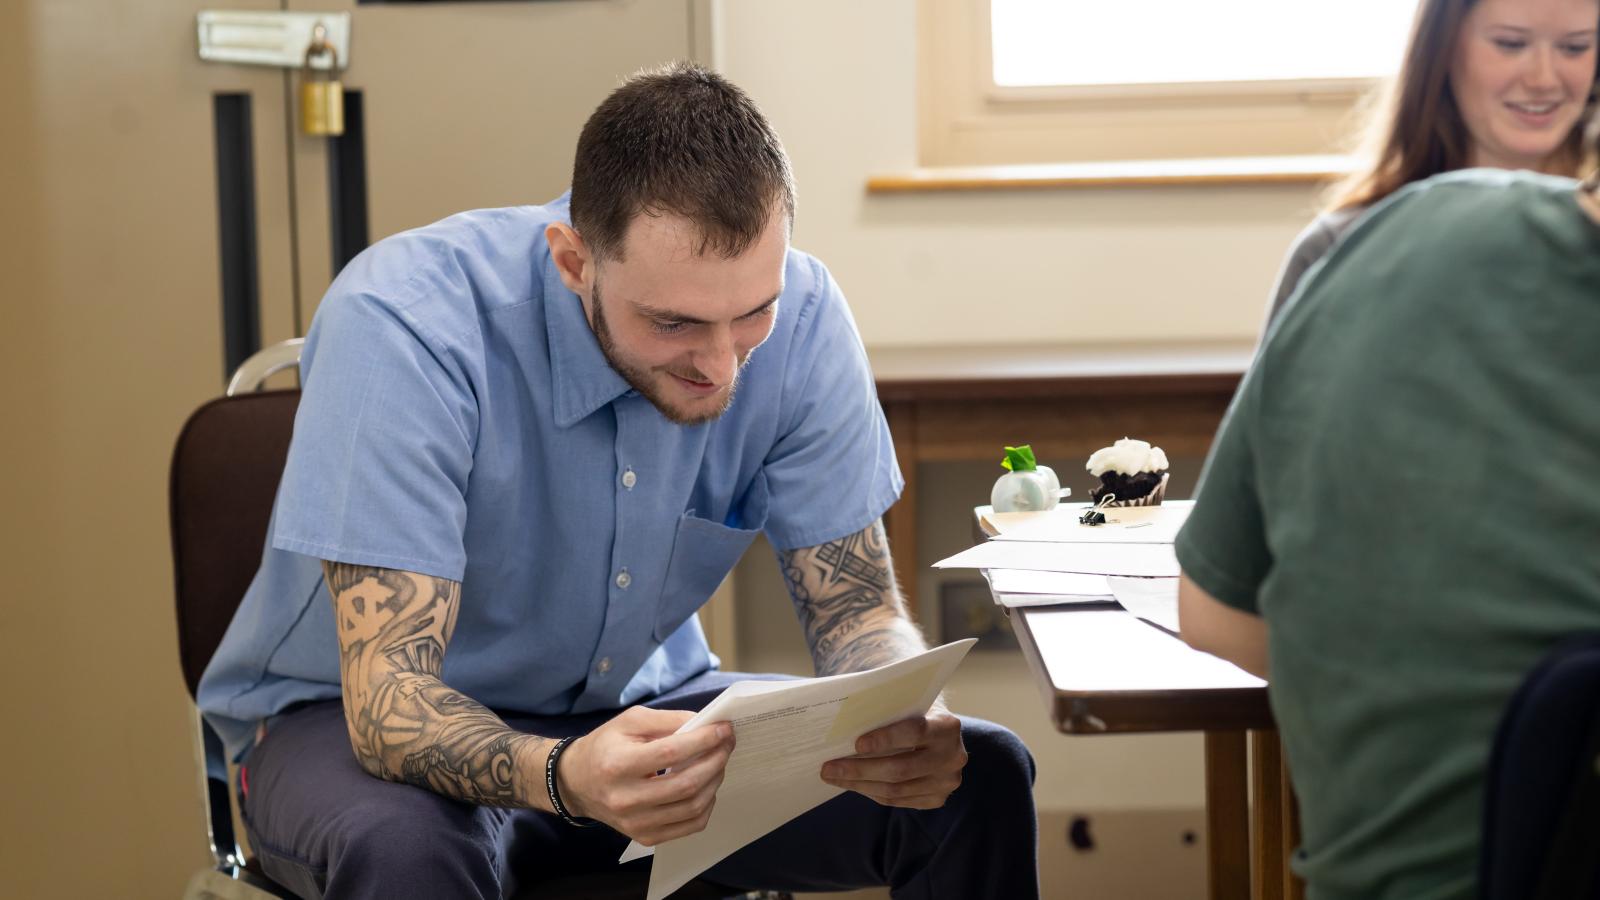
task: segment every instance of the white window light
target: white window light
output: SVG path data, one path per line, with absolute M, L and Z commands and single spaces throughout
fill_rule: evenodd
M 994 84 L 1002 89 L 1078 86 L 1334 81 L 1383 77 L 1397 71 L 1417 0 L 1110 0 L 990 0 Z

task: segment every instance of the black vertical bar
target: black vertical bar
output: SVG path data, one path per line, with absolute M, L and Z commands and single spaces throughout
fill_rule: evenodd
M 363 98 L 360 91 L 346 90 L 343 95 L 345 127 L 343 135 L 329 139 L 328 173 L 330 222 L 333 274 L 337 275 L 347 263 L 367 247 L 369 242 L 367 180 L 365 151 Z
M 247 357 L 260 349 L 259 300 L 259 266 L 257 245 L 250 95 L 246 93 L 220 93 L 214 96 L 214 109 L 224 362 L 224 382 Z

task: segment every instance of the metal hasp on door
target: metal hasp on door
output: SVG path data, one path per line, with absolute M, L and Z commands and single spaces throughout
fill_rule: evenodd
M 204 60 L 301 69 L 300 100 L 300 119 L 303 133 L 309 136 L 339 136 L 344 132 L 343 91 L 337 73 L 349 63 L 350 18 L 348 13 L 313 13 L 204 11 L 197 14 L 199 57 Z

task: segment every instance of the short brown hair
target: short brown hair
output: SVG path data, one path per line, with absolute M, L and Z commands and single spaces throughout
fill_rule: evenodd
M 1400 72 L 1374 104 L 1371 121 L 1364 140 L 1366 159 L 1360 169 L 1334 187 L 1328 196 L 1331 208 L 1348 208 L 1375 203 L 1409 183 L 1468 166 L 1472 140 L 1448 80 L 1464 18 L 1478 0 L 1423 0 L 1418 7 Z M 1575 176 L 1584 168 L 1583 125 L 1595 108 L 1595 90 L 1591 90 L 1587 111 L 1550 159 L 1554 171 Z
M 680 62 L 631 76 L 596 109 L 583 128 L 577 146 L 570 197 L 571 222 L 596 257 L 621 258 L 626 230 L 636 215 L 678 215 L 694 223 L 700 233 L 699 253 L 713 251 L 726 258 L 737 257 L 757 241 L 779 204 L 792 223 L 796 199 L 789 160 L 775 132 L 746 93 L 721 76 L 694 63 Z

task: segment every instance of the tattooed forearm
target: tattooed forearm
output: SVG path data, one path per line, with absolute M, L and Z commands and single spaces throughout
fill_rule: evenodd
M 324 571 L 333 601 L 339 640 L 344 704 L 353 750 L 364 769 L 377 777 L 414 784 L 453 798 L 484 805 L 527 806 L 541 794 L 526 787 L 537 781 L 544 740 L 512 730 L 488 709 L 444 684 L 439 677 L 459 606 L 459 585 L 453 581 L 382 568 L 324 563 Z
M 820 676 L 870 668 L 926 649 L 920 634 L 906 616 L 895 585 L 887 543 L 881 523 L 876 523 L 861 532 L 824 545 L 779 553 L 779 562 Z

